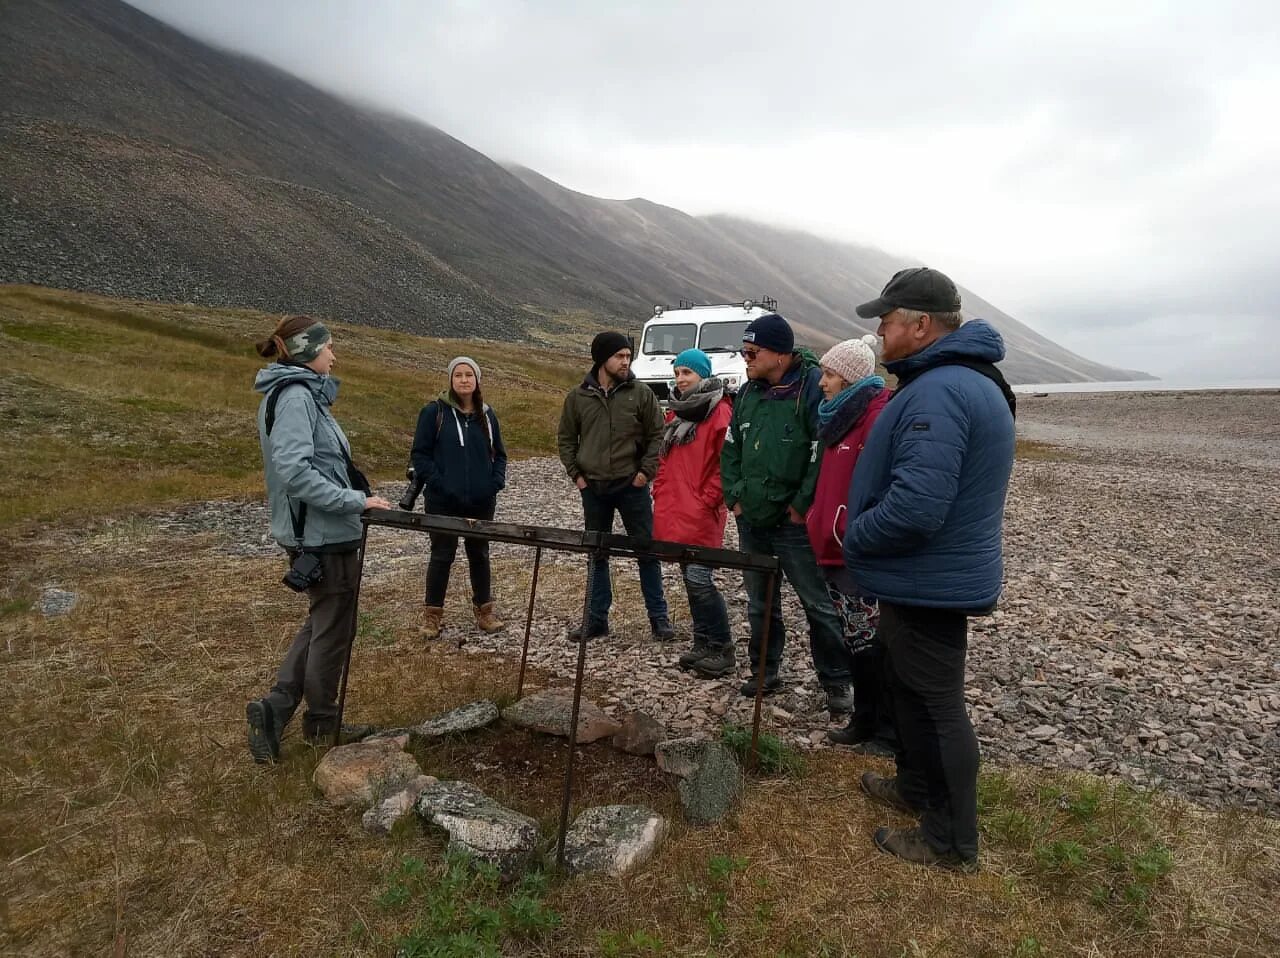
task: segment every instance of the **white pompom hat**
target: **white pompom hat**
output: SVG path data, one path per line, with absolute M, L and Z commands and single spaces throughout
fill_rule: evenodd
M 819 361 L 821 366 L 834 372 L 848 383 L 852 384 L 874 374 L 876 365 L 875 346 L 878 340 L 874 335 L 868 334 L 860 338 L 839 342 L 828 350 Z

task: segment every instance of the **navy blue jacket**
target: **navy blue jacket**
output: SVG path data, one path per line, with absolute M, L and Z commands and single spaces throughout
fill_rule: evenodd
M 846 564 L 861 590 L 894 604 L 986 612 L 995 606 L 1002 584 L 1002 518 L 1015 447 L 1014 416 L 998 384 L 978 371 L 948 362 L 958 360 L 995 363 L 1006 355 L 1002 338 L 989 323 L 974 319 L 912 356 L 886 364 L 889 371 L 899 376 L 917 376 L 895 394 L 875 423 L 858 460 L 851 483 L 843 551 Z
M 493 501 L 499 491 L 505 487 L 507 458 L 496 417 L 486 404 L 484 412 L 488 419 L 492 436 L 492 451 L 479 415 L 463 413 L 447 402 L 436 400 L 424 406 L 419 415 L 411 456 L 412 465 L 418 477 L 424 482 L 425 508 L 429 511 L 450 513 L 474 510 Z

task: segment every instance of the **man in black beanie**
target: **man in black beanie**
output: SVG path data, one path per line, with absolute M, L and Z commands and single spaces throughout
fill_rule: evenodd
M 744 330 L 742 351 L 749 381 L 739 391 L 720 460 L 725 503 L 735 516 L 742 551 L 775 555 L 806 612 L 813 665 L 827 696 L 827 707 L 832 716 L 846 714 L 852 710 L 851 658 L 844 644 L 842 624 L 833 605 L 808 537 L 805 515 L 813 502 L 821 458 L 817 413 L 821 372 L 816 357 L 807 349 L 795 347 L 793 329 L 783 317 L 773 312 L 756 318 Z M 748 598 L 752 676 L 739 689 L 744 696 L 755 696 L 759 682 L 768 695 L 781 689 L 780 667 L 786 632 L 782 616 L 781 581 L 775 578 L 771 600 L 767 593 L 768 579 L 763 573 L 746 571 L 743 575 Z M 764 675 L 756 674 L 768 606 L 770 611 Z
M 587 531 L 612 531 L 615 513 L 620 515 L 627 535 L 651 540 L 653 531 L 653 508 L 649 485 L 658 469 L 658 453 L 663 424 L 661 409 L 652 390 L 637 381 L 629 369 L 632 356 L 629 339 L 618 331 L 599 333 L 591 343 L 592 368 L 583 381 L 566 396 L 558 429 L 559 457 L 581 494 Z M 568 637 L 575 642 L 607 634 L 612 595 L 607 559 L 594 564 L 586 619 Z M 660 562 L 654 559 L 639 559 L 638 564 L 643 596 L 654 639 L 665 641 L 675 638 L 663 592 Z

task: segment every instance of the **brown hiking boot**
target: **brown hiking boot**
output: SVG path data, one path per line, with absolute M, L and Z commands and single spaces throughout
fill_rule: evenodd
M 881 851 L 912 863 L 928 866 L 973 873 L 978 870 L 977 858 L 964 859 L 953 852 L 942 853 L 933 848 L 925 838 L 919 827 L 907 829 L 893 829 L 881 826 L 874 834 L 874 842 Z
M 428 640 L 438 638 L 441 631 L 443 608 L 429 605 L 424 607 L 421 632 L 422 638 Z
M 861 788 L 871 799 L 896 811 L 909 815 L 915 815 L 916 811 L 903 799 L 897 788 L 896 778 L 885 777 L 874 772 L 868 771 L 861 776 Z
M 502 630 L 506 624 L 498 618 L 494 610 L 494 600 L 474 607 L 478 629 L 486 633 L 492 633 Z

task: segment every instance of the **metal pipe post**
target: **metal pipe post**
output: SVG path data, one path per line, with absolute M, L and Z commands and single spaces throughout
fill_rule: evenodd
M 580 636 L 570 726 L 568 733 L 568 750 L 562 796 L 557 844 L 556 866 L 558 871 L 564 872 L 565 844 L 572 793 L 578 722 L 585 667 L 586 648 L 588 640 L 586 636 L 595 571 L 595 563 L 598 556 L 607 558 L 607 553 L 602 550 L 589 556 Z
M 340 682 L 340 688 L 336 720 L 331 744 L 336 747 L 340 744 L 342 723 L 351 657 L 358 630 L 358 616 L 360 592 L 363 575 L 369 526 L 365 521 L 362 525 L 362 535 L 359 556 L 359 564 L 351 612 L 351 635 L 346 652 Z
M 539 576 L 542 549 L 539 545 L 535 550 L 535 555 L 526 620 L 522 653 L 515 696 L 517 700 L 522 696 L 522 692 L 524 680 L 531 633 L 531 625 L 534 609 Z
M 777 585 L 777 571 L 770 571 L 767 579 L 763 626 L 756 675 L 756 686 L 750 759 L 750 766 L 754 771 L 759 765 L 758 746 L 768 649 L 774 596 Z

